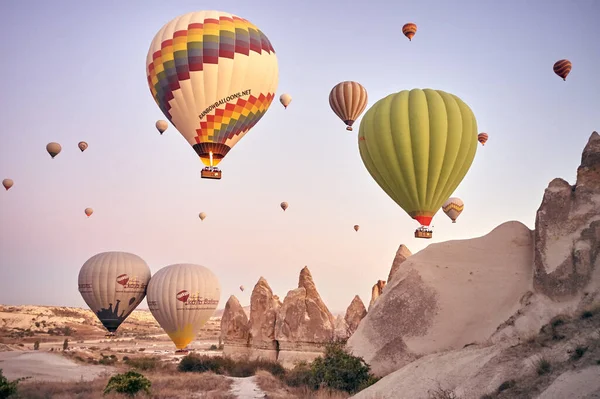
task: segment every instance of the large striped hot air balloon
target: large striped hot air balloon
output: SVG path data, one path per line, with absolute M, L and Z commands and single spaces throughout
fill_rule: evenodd
M 455 197 L 451 197 L 442 205 L 442 209 L 445 214 L 452 220 L 452 223 L 456 223 L 456 220 L 461 213 L 464 209 L 464 205 L 463 201 L 459 198 Z
M 445 201 L 458 186 L 468 171 L 473 161 L 477 147 L 477 122 L 471 109 L 457 96 L 439 90 L 425 89 L 413 89 L 392 94 L 378 101 L 366 113 L 360 125 L 359 138 L 359 151 L 364 164 L 371 175 L 384 191 L 403 209 L 423 226 L 414 233 L 416 237 L 431 238 L 431 231 L 426 227 Z
M 565 80 L 566 80 L 566 78 L 569 74 L 572 68 L 572 64 L 569 60 L 565 59 L 563 59 L 558 61 L 554 64 L 553 69 L 556 75 L 557 75 Z
M 402 31 L 405 36 L 411 41 L 417 31 L 417 25 L 411 22 L 408 22 L 410 23 L 406 23 L 402 28 Z
M 148 286 L 147 299 L 149 309 L 160 325 L 169 336 L 180 352 L 191 342 L 195 339 L 199 330 L 213 314 L 219 302 L 220 296 L 220 285 L 217 277 L 207 267 L 191 264 L 175 264 L 161 269 L 153 276 Z
M 93 256 L 84 263 L 80 270 L 78 279 L 79 291 L 85 301 L 111 335 L 115 332 L 120 325 L 145 297 L 146 289 L 151 277 L 151 272 L 145 261 L 138 256 L 127 252 L 104 252 Z
M 329 102 L 330 106 L 336 115 L 347 125 L 346 130 L 352 131 L 352 126 L 355 121 L 362 113 L 365 109 L 367 104 L 368 98 L 366 89 L 359 83 L 352 81 L 344 81 L 333 87 L 329 96 Z
M 478 140 L 481 144 L 483 147 L 487 141 L 489 137 L 487 133 L 483 132 L 478 134 Z
M 206 167 L 202 172 L 202 177 L 219 179 L 222 173 L 214 173 L 216 167 L 232 148 L 263 116 L 273 101 L 278 83 L 278 64 L 274 49 L 266 35 L 246 19 L 222 11 L 198 11 L 176 17 L 161 28 L 152 41 L 147 56 L 146 67 L 148 83 L 153 97 L 163 113 L 194 149 Z

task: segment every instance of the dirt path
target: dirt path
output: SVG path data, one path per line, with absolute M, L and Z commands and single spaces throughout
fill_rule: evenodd
M 236 395 L 236 398 L 243 399 L 262 399 L 266 397 L 266 394 L 259 388 L 257 384 L 254 376 L 242 378 L 238 377 L 228 377 L 233 380 L 233 384 L 231 390 L 232 394 Z

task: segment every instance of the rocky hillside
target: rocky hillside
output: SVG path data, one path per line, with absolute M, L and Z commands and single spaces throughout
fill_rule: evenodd
M 575 184 L 571 185 L 562 179 L 554 179 L 545 191 L 541 206 L 537 212 L 534 232 L 519 222 L 504 223 L 485 236 L 467 240 L 456 240 L 431 245 L 416 254 L 406 257 L 381 290 L 380 294 L 348 342 L 349 350 L 367 360 L 375 374 L 386 377 L 355 397 L 360 398 L 478 398 L 485 397 L 571 399 L 598 397 L 600 392 L 600 136 L 594 131 L 584 149 Z

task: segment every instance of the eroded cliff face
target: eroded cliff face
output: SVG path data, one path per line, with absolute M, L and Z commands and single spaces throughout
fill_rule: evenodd
M 599 282 L 592 277 L 598 274 L 600 260 L 598 255 L 600 251 L 600 134 L 593 132 L 583 152 L 580 165 L 577 172 L 577 183 L 572 186 L 564 180 L 559 178 L 553 180 L 545 191 L 542 203 L 536 215 L 535 232 L 535 253 L 534 257 L 535 267 L 534 284 L 535 290 L 554 300 L 567 300 L 578 296 L 582 290 L 597 291 Z

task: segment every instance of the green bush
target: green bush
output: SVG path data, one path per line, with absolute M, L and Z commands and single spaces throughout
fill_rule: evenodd
M 130 397 L 133 397 L 141 391 L 150 394 L 151 382 L 141 374 L 134 371 L 128 371 L 127 373 L 114 375 L 110 379 L 104 391 L 104 395 L 113 392 L 124 394 Z
M 300 362 L 296 363 L 295 367 L 287 372 L 284 378 L 284 382 L 288 385 L 293 387 L 308 386 L 312 385 L 312 371 L 310 366 L 305 360 Z
M 158 368 L 163 365 L 162 364 L 159 357 L 148 357 L 130 358 L 124 355 L 123 360 L 128 366 L 136 369 L 144 371 L 154 370 Z
M 34 350 L 39 350 L 40 343 L 39 340 L 36 340 L 34 343 Z
M 12 395 L 16 394 L 18 389 L 17 386 L 19 381 L 20 380 L 10 381 L 5 377 L 3 376 L 2 369 L 0 369 L 0 399 L 5 399 Z
M 258 369 L 267 371 L 276 376 L 283 376 L 286 370 L 279 363 L 262 360 L 246 361 L 236 361 L 229 358 L 225 358 L 218 356 L 200 356 L 193 354 L 189 354 L 182 359 L 178 366 L 178 370 L 184 372 L 205 372 L 210 371 L 219 374 L 224 374 L 235 377 L 246 377 L 254 375 Z
M 354 356 L 346 352 L 343 343 L 337 342 L 326 345 L 325 355 L 314 360 L 311 365 L 311 384 L 314 390 L 320 387 L 326 387 L 337 390 L 353 393 L 370 385 L 376 382 L 377 378 L 370 374 L 370 366 L 360 357 Z
M 67 339 L 65 339 L 63 343 L 63 350 L 69 349 L 68 348 L 69 344 L 69 340 Z

